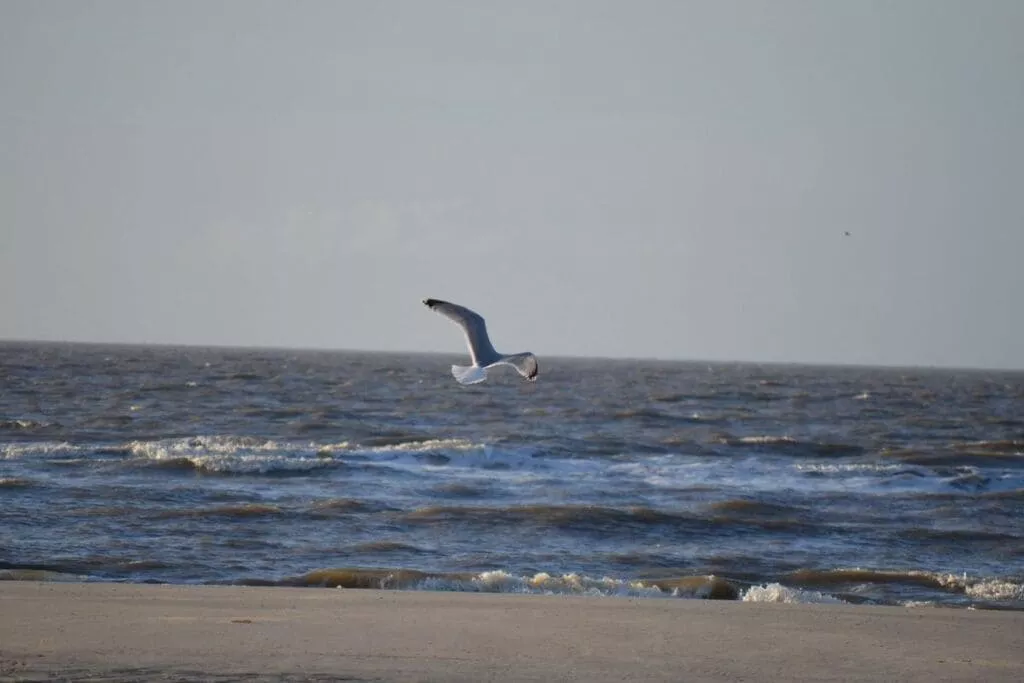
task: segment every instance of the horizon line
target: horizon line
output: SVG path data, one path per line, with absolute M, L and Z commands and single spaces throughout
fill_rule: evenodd
M 724 365 L 758 365 L 877 369 L 890 370 L 925 370 L 1024 373 L 1024 367 L 1013 368 L 990 366 L 904 364 L 776 360 L 726 359 L 642 356 L 579 356 L 551 354 L 547 358 L 571 360 L 599 360 L 621 362 L 633 361 L 659 363 L 711 364 Z M 455 351 L 415 350 L 388 350 L 333 347 L 256 345 L 232 344 L 79 340 L 0 337 L 0 345 L 26 344 L 131 347 L 149 347 L 171 349 L 198 349 L 268 351 L 283 352 L 287 351 L 329 353 L 378 354 L 383 355 L 464 355 Z

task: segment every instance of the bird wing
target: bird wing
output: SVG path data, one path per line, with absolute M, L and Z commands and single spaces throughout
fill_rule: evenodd
M 492 363 L 501 357 L 496 351 L 489 340 L 484 318 L 470 309 L 445 301 L 434 299 L 426 299 L 422 302 L 432 310 L 448 318 L 460 326 L 465 334 L 469 351 L 474 364 L 483 366 Z
M 500 363 L 508 364 L 515 368 L 519 374 L 530 381 L 536 381 L 539 370 L 539 365 L 537 359 L 532 353 L 527 352 L 505 357 Z

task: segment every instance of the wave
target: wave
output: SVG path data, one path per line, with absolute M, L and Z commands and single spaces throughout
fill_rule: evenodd
M 772 511 L 767 504 L 759 512 L 750 510 L 745 514 L 724 510 L 710 516 L 680 511 L 666 511 L 644 506 L 617 507 L 577 504 L 560 505 L 540 504 L 525 504 L 505 507 L 458 505 L 434 505 L 394 514 L 397 521 L 411 525 L 434 524 L 461 524 L 513 528 L 526 525 L 542 529 L 555 529 L 580 533 L 590 533 L 602 535 L 632 535 L 642 532 L 658 532 L 670 530 L 674 533 L 701 535 L 732 529 L 757 528 L 783 532 L 820 530 L 820 526 L 782 513 L 792 513 L 798 510 L 780 507 Z
M 784 580 L 804 586 L 844 586 L 870 584 L 906 585 L 926 588 L 945 593 L 962 594 L 971 598 L 994 602 L 1024 602 L 1024 584 L 1018 579 L 991 577 L 971 577 L 966 574 L 956 574 L 917 570 L 884 570 L 852 568 L 827 570 L 801 570 L 787 575 Z
M 179 439 L 148 441 L 135 441 L 128 444 L 128 451 L 135 458 L 155 467 L 170 469 L 189 469 L 208 474 L 246 474 L 305 473 L 333 465 L 331 458 L 321 456 L 306 445 L 303 452 L 276 441 L 251 437 L 204 436 Z
M 903 465 L 888 463 L 859 462 L 851 463 L 815 463 L 799 464 L 794 468 L 800 472 L 815 475 L 847 474 L 927 477 L 932 476 L 931 472 Z
M 81 581 L 125 574 L 132 574 L 169 568 L 170 564 L 157 560 L 144 560 L 119 557 L 97 556 L 62 559 L 51 562 L 35 563 L 28 562 L 18 563 L 0 561 L 0 580 L 77 581 Z
M 855 603 L 868 602 L 898 604 L 910 607 L 941 604 L 949 604 L 949 597 L 939 601 L 886 597 L 885 593 L 870 597 L 872 592 L 865 589 L 870 586 L 923 589 L 947 596 L 962 596 L 970 601 L 965 605 L 993 609 L 1024 610 L 1024 583 L 1006 578 L 976 577 L 921 570 L 881 570 L 852 568 L 827 570 L 799 570 L 780 578 L 783 583 L 772 583 L 751 587 L 743 593 L 742 600 L 757 602 L 850 602 Z M 830 588 L 832 592 L 818 592 L 814 588 Z M 898 591 L 889 595 L 901 596 L 907 593 Z
M 67 442 L 36 442 L 34 443 L 6 443 L 0 446 L 0 456 L 4 459 L 21 459 L 21 458 L 62 456 L 82 452 L 82 449 Z
M 472 573 L 449 573 L 399 569 L 326 568 L 312 571 L 302 575 L 273 581 L 258 579 L 244 579 L 234 582 L 246 585 L 269 585 L 364 589 L 383 589 L 557 595 L 623 596 L 638 597 L 685 597 L 703 599 L 737 600 L 740 596 L 739 586 L 713 575 L 655 579 L 626 579 L 607 577 L 595 577 L 577 573 L 553 574 L 541 572 L 530 575 L 517 575 L 501 570 Z
M 772 583 L 759 586 L 752 586 L 743 592 L 741 599 L 745 602 L 778 603 L 813 604 L 840 604 L 846 602 L 830 594 L 814 591 L 810 591 L 784 586 L 778 583 Z
M 964 590 L 965 594 L 972 598 L 1000 602 L 1024 602 L 1024 583 L 1020 583 L 998 579 L 996 580 L 981 580 L 966 586 Z
M 590 530 L 604 532 L 613 529 L 620 531 L 662 525 L 677 525 L 693 521 L 691 517 L 669 513 L 642 506 L 619 508 L 591 505 L 551 505 L 535 504 L 506 507 L 467 506 L 427 506 L 399 514 L 400 520 L 407 523 L 461 522 L 491 525 L 530 524 L 543 527 L 571 528 L 578 531 Z
M 0 419 L 0 431 L 11 431 L 15 432 L 32 431 L 44 428 L 51 425 L 50 423 L 27 419 Z
M 17 477 L 0 477 L 0 489 L 19 489 L 32 488 L 38 485 L 35 481 L 29 479 Z
M 482 449 L 483 445 L 457 440 L 403 441 L 385 446 L 363 446 L 346 441 L 328 444 L 282 441 L 250 436 L 234 436 L 216 435 L 149 441 L 134 441 L 127 445 L 128 452 L 135 458 L 173 469 L 186 468 L 205 473 L 238 474 L 307 473 L 320 469 L 344 466 L 346 459 L 382 460 L 393 461 L 410 454 L 414 456 L 437 455 L 440 450 L 459 451 Z M 423 458 L 413 457 L 409 462 L 422 462 Z M 438 464 L 444 460 L 434 459 Z
M 755 449 L 761 451 L 777 452 L 781 454 L 793 456 L 850 456 L 861 455 L 865 451 L 864 447 L 854 444 L 837 443 L 800 440 L 787 435 L 753 435 L 738 437 L 727 435 L 719 435 L 713 439 L 712 443 L 738 448 Z
M 839 586 L 847 584 L 881 583 L 886 584 L 905 584 L 941 590 L 954 590 L 962 588 L 966 579 L 954 575 L 915 570 L 898 571 L 852 568 L 848 569 L 814 570 L 806 569 L 793 572 L 784 577 L 785 581 L 806 586 Z
M 388 454 L 392 455 L 428 453 L 442 451 L 464 452 L 477 451 L 485 451 L 488 447 L 484 444 L 462 439 L 443 439 L 411 440 L 395 439 L 385 444 L 362 446 L 355 446 L 346 442 L 342 445 L 344 451 L 352 453 L 367 454 Z
M 618 411 L 612 415 L 612 419 L 624 421 L 636 420 L 652 426 L 691 423 L 705 423 L 713 421 L 697 413 L 685 415 L 672 414 L 649 408 L 637 408 Z
M 116 460 L 129 467 L 149 467 L 157 469 L 193 471 L 204 474 L 308 474 L 323 469 L 342 467 L 357 462 L 395 467 L 463 467 L 487 469 L 516 469 L 540 465 L 533 448 L 504 448 L 462 439 L 439 439 L 417 440 L 389 438 L 386 444 L 361 444 L 348 441 L 329 443 L 287 441 L 251 436 L 205 435 L 199 436 L 130 441 L 126 443 L 89 446 L 60 442 L 13 443 L 0 444 L 0 459 L 39 458 L 55 460 L 76 456 L 75 463 L 101 463 Z
M 806 569 L 771 578 L 744 580 L 710 574 L 626 578 L 570 572 L 515 573 L 504 570 L 478 572 L 436 571 L 414 568 L 327 567 L 282 577 L 252 577 L 206 581 L 214 584 L 505 593 L 711 599 L 779 603 L 865 603 L 909 606 L 944 605 L 990 609 L 1024 610 L 1024 582 L 1021 577 L 977 577 L 921 570 L 887 570 L 852 568 L 825 570 Z M 0 563 L 0 580 L 141 580 L 162 583 L 172 565 L 162 561 L 118 557 L 96 556 L 64 559 L 43 563 Z M 370 556 L 435 555 L 435 551 L 398 540 L 373 540 L 341 548 L 341 554 Z M 209 509 L 200 514 L 261 514 L 256 505 L 236 508 Z M 869 590 L 873 586 L 894 586 L 903 590 Z M 273 514 L 272 506 L 264 506 Z
M 199 455 L 157 458 L 146 465 L 155 469 L 195 471 L 197 473 L 210 475 L 223 474 L 265 475 L 278 474 L 305 474 L 339 464 L 328 460 L 305 457 L 292 457 L 285 455 L 268 455 L 235 454 L 231 455 Z

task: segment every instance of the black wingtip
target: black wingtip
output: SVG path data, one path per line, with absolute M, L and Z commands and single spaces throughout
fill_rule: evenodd
M 536 382 L 539 372 L 539 363 L 534 358 L 534 365 L 533 372 L 527 376 L 527 380 L 532 382 Z
M 431 308 L 441 304 L 446 303 L 444 301 L 432 298 L 428 298 L 423 300 L 423 304 Z

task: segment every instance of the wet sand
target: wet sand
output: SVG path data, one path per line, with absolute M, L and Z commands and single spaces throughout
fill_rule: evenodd
M 545 681 L 943 681 L 1024 681 L 1024 612 L 856 606 L 759 604 L 741 602 L 326 589 L 11 582 L 0 582 L 0 680 L 168 680 Z

